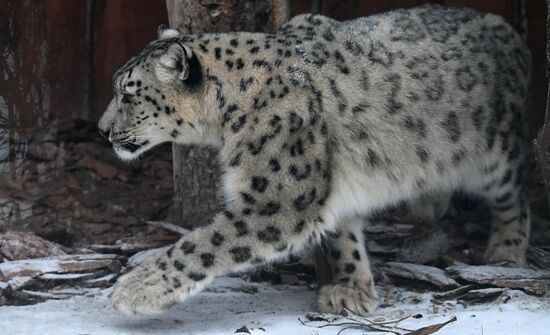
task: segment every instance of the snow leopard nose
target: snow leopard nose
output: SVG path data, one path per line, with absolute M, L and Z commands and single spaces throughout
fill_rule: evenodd
M 98 129 L 101 135 L 107 139 L 111 138 L 109 137 L 114 124 L 116 104 L 115 99 L 112 99 L 105 111 L 101 117 L 98 123 Z
M 110 130 L 105 130 L 99 129 L 100 135 L 106 139 L 109 140 L 110 134 Z
M 105 122 L 101 122 L 105 120 L 102 118 L 98 124 L 98 130 L 101 136 L 110 141 L 111 129 L 112 128 L 109 124 L 105 124 Z

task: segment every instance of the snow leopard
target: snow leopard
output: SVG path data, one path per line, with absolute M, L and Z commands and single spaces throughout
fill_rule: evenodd
M 207 222 L 118 279 L 109 298 L 116 309 L 127 315 L 156 313 L 197 293 L 216 277 L 285 258 L 323 240 L 328 242 L 334 281 L 320 289 L 318 304 L 322 312 L 338 313 L 343 309 L 365 316 L 377 309 L 378 297 L 365 246 L 364 225 L 373 213 L 405 201 L 416 201 L 435 195 L 443 199 L 455 191 L 475 195 L 488 205 L 493 219 L 485 256 L 487 262 L 506 261 L 516 266 L 524 266 L 531 221 L 523 184 L 526 167 L 526 143 L 525 114 L 531 57 L 520 35 L 500 17 L 465 8 L 425 5 L 341 22 L 321 15 L 300 14 L 272 33 L 245 32 L 186 34 L 174 29 L 159 28 L 158 37 L 113 75 L 113 98 L 98 124 L 101 131 L 112 143 L 115 152 L 122 160 L 132 160 L 162 142 L 206 145 L 218 148 L 222 174 L 223 210 Z

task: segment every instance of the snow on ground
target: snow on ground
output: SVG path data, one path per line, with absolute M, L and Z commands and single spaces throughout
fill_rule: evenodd
M 199 335 L 232 334 L 239 328 L 247 325 L 252 334 L 287 335 L 332 335 L 338 333 L 339 327 L 314 328 L 322 322 L 311 323 L 307 326 L 301 324 L 298 318 L 304 319 L 305 314 L 314 310 L 316 292 L 304 286 L 271 285 L 264 283 L 250 283 L 238 278 L 219 278 L 207 290 L 162 314 L 154 316 L 125 317 L 119 314 L 109 305 L 107 297 L 110 289 L 103 290 L 93 296 L 79 296 L 64 300 L 52 300 L 31 306 L 0 306 L 0 335 L 21 334 L 30 335 L 39 334 L 74 335 L 163 334 L 186 334 Z M 517 291 L 511 292 L 512 299 L 505 304 L 475 305 L 466 308 L 455 303 L 445 303 L 441 305 L 431 305 L 430 295 L 403 291 L 396 294 L 401 302 L 389 307 L 381 308 L 370 319 L 375 321 L 398 319 L 408 315 L 422 314 L 421 318 L 410 318 L 399 323 L 400 327 L 414 329 L 448 320 L 455 315 L 458 320 L 444 327 L 436 334 L 455 335 L 474 334 L 497 335 L 546 335 L 550 334 L 550 302 L 546 299 L 529 296 Z M 349 335 L 364 334 L 366 331 L 350 330 L 343 333 Z M 434 307 L 439 310 L 435 314 Z

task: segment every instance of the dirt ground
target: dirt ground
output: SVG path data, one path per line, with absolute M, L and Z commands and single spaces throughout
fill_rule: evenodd
M 112 244 L 119 240 L 127 240 L 149 232 L 150 228 L 146 221 L 168 218 L 172 202 L 172 166 L 170 145 L 163 145 L 145 155 L 141 161 L 129 164 L 122 162 L 116 158 L 109 143 L 98 134 L 96 126 L 88 122 L 77 120 L 60 126 L 58 132 L 51 142 L 43 139 L 49 137 L 39 133 L 28 142 L 26 159 L 0 178 L 0 232 L 9 230 L 28 231 L 67 247 L 75 248 L 98 244 Z

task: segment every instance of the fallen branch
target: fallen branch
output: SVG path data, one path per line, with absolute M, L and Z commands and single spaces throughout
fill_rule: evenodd
M 456 287 L 460 285 L 453 279 L 444 271 L 438 268 L 429 266 L 410 263 L 390 262 L 386 262 L 380 269 L 387 275 L 395 277 L 418 280 L 430 283 L 442 289 L 445 288 Z
M 15 261 L 0 263 L 0 304 L 29 304 L 51 299 L 65 299 L 75 295 L 88 294 L 92 288 L 103 288 L 112 284 L 121 269 L 124 257 L 117 255 L 91 254 L 83 254 L 81 255 L 65 255 L 54 257 Z
M 148 241 L 137 241 L 118 241 L 113 244 L 93 244 L 88 247 L 94 251 L 102 253 L 105 252 L 110 253 L 125 254 L 127 255 L 132 254 L 166 245 L 168 243 L 162 243 L 164 242 L 150 240 Z
M 85 254 L 81 255 L 65 255 L 54 257 L 41 258 L 15 261 L 11 261 L 0 263 L 0 280 L 6 281 L 18 276 L 30 276 L 32 277 L 48 273 L 66 273 L 87 271 L 110 268 L 115 268 L 122 258 L 118 255 L 108 254 Z
M 369 223 L 365 229 L 365 232 L 374 238 L 374 236 L 380 235 L 386 238 L 392 238 L 405 237 L 411 235 L 414 225 L 406 223 L 399 223 L 393 222 L 382 221 L 378 222 L 373 222 Z
M 148 220 L 150 221 L 146 221 L 146 223 L 154 227 L 158 227 L 177 234 L 182 236 L 187 234 L 191 231 L 189 230 L 184 228 L 168 222 L 162 221 L 152 221 Z
M 459 278 L 470 282 L 501 287 L 521 289 L 529 293 L 537 295 L 544 295 L 550 288 L 550 271 L 529 269 L 510 268 L 486 265 L 482 266 L 458 265 L 446 268 L 446 271 Z
M 304 317 L 308 320 L 304 321 L 299 318 L 298 319 L 302 325 L 316 328 L 337 327 L 341 327 L 337 334 L 339 335 L 348 330 L 357 329 L 364 331 L 382 332 L 391 333 L 397 335 L 428 335 L 436 332 L 451 322 L 457 321 L 456 316 L 445 322 L 424 327 L 414 330 L 403 328 L 398 326 L 399 323 L 410 318 L 410 315 L 399 319 L 382 322 L 378 322 L 362 317 L 351 314 L 347 310 L 343 310 L 339 316 L 316 313 L 309 313 Z M 310 325 L 311 322 L 324 322 L 324 324 L 318 325 Z
M 433 294 L 433 297 L 438 300 L 447 300 L 456 299 L 461 297 L 465 295 L 470 291 L 476 288 L 478 286 L 474 284 L 472 284 L 468 285 L 462 286 L 452 290 Z

